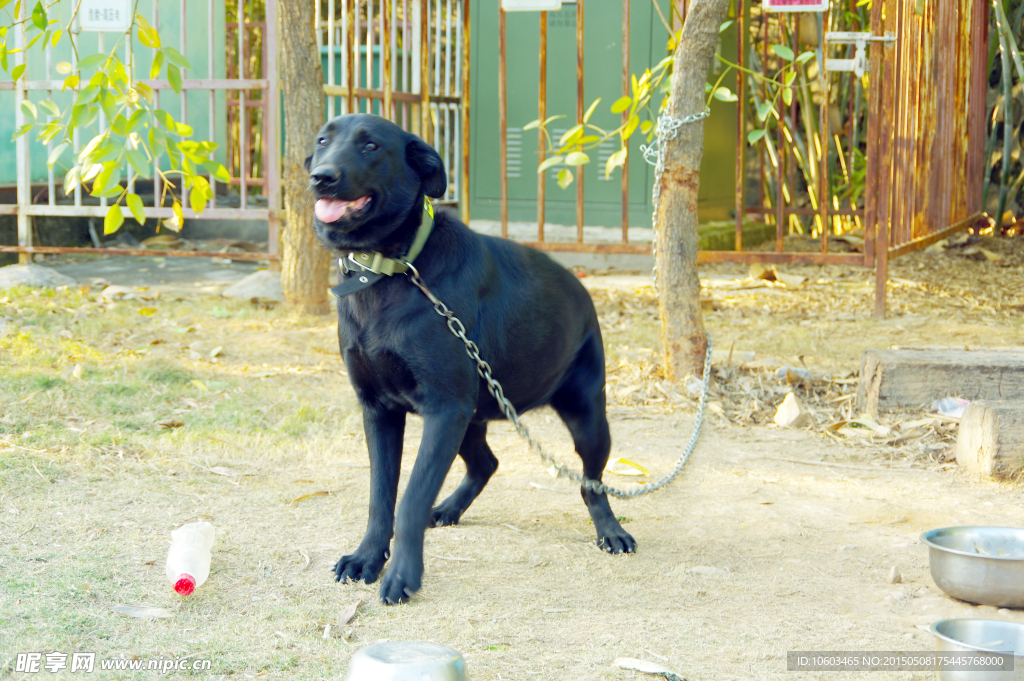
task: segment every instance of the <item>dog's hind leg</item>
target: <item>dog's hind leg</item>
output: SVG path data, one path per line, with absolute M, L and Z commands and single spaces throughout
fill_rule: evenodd
M 584 343 L 567 375 L 552 397 L 551 405 L 563 420 L 572 435 L 577 452 L 582 459 L 584 475 L 589 479 L 600 481 L 610 453 L 611 441 L 605 408 L 604 377 L 604 357 L 599 334 L 592 334 Z M 580 489 L 596 529 L 598 546 L 613 554 L 635 552 L 637 542 L 622 527 L 611 510 L 606 494 Z
M 467 471 L 462 481 L 453 493 L 440 504 L 432 509 L 429 526 L 438 527 L 457 524 L 461 516 L 480 493 L 498 467 L 498 461 L 485 440 L 487 426 L 486 422 L 471 422 L 460 446 L 459 453 L 465 464 Z

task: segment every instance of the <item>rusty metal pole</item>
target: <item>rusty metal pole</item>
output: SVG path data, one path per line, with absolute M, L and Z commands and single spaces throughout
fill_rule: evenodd
M 462 53 L 462 66 L 461 103 L 460 107 L 462 144 L 460 146 L 462 155 L 460 169 L 461 173 L 459 186 L 460 190 L 460 219 L 467 225 L 470 220 L 470 195 L 469 191 L 470 175 L 470 155 L 469 151 L 470 141 L 470 46 L 471 31 L 470 14 L 470 0 L 463 0 Z
M 737 63 L 741 69 L 736 71 L 737 115 L 735 187 L 735 251 L 743 251 L 743 235 L 742 230 L 744 217 L 745 203 L 744 191 L 745 187 L 745 157 L 746 143 L 745 134 L 746 126 L 745 75 L 742 70 L 745 66 L 746 42 L 746 27 L 743 0 L 737 0 L 736 16 L 737 30 Z
M 880 158 L 880 129 L 882 84 L 881 79 L 884 56 L 884 44 L 874 42 L 871 46 L 867 120 L 867 153 L 866 164 L 864 218 L 864 267 L 874 267 L 876 232 L 878 228 L 878 201 Z M 872 35 L 882 35 L 881 18 L 881 3 L 874 3 L 871 9 L 870 26 Z
M 382 116 L 390 121 L 394 120 L 392 109 L 392 75 L 391 52 L 391 25 L 392 21 L 391 10 L 391 0 L 383 0 L 381 12 L 381 34 L 380 38 L 382 50 L 383 81 L 382 85 L 383 89 Z
M 353 113 L 357 112 L 356 89 L 356 80 L 355 39 L 355 25 L 358 6 L 354 0 L 345 0 L 347 8 L 347 24 L 345 28 L 347 35 L 347 64 L 346 83 L 348 91 L 346 113 Z
M 622 65 L 622 88 L 623 96 L 630 96 L 630 0 L 623 0 Z M 621 185 L 621 199 L 622 203 L 621 212 L 622 243 L 629 243 L 629 152 L 627 143 L 626 147 L 626 157 L 622 166 Z M 628 109 L 622 113 L 622 123 L 625 124 L 628 120 Z
M 543 10 L 540 14 L 539 78 L 538 95 L 538 118 L 542 123 L 546 118 L 547 88 L 547 12 Z M 538 241 L 543 242 L 546 218 L 545 212 L 546 206 L 546 170 L 538 173 L 537 186 L 537 203 Z M 546 137 L 544 131 L 538 128 L 538 163 L 542 163 L 545 159 L 546 153 Z
M 830 79 L 828 71 L 822 69 L 818 72 L 821 79 L 821 90 L 822 102 L 820 112 L 819 132 L 820 136 L 819 145 L 820 149 L 819 166 L 819 188 L 818 192 L 821 227 L 821 253 L 828 253 L 828 241 L 829 223 L 828 210 L 829 196 L 828 159 L 829 153 Z M 825 60 L 828 47 L 825 43 L 824 36 L 828 31 L 830 11 L 825 11 L 822 15 L 822 34 L 818 37 L 822 50 L 821 55 Z
M 429 31 L 430 14 L 429 7 L 429 0 L 421 0 L 420 25 L 420 85 L 421 89 L 420 102 L 420 135 L 425 142 L 431 143 L 430 134 L 430 107 L 429 80 L 430 74 L 429 51 L 430 46 Z
M 17 221 L 18 243 L 20 247 L 32 247 L 32 219 L 27 210 L 32 201 L 31 192 L 29 135 L 23 134 L 18 137 L 15 144 L 16 148 L 17 212 Z M 19 3 L 16 18 L 20 23 L 16 27 L 16 45 L 19 50 L 17 58 L 18 65 L 24 65 L 28 62 L 25 51 L 26 39 L 25 21 L 27 12 L 27 2 Z M 28 99 L 26 84 L 29 74 L 23 73 L 16 83 L 16 94 L 15 121 L 16 129 L 20 129 L 26 122 L 21 103 Z M 32 263 L 32 254 L 24 252 L 19 254 L 19 264 L 26 265 Z
M 577 0 L 576 9 L 577 76 L 577 124 L 582 125 L 584 112 L 584 0 Z M 583 243 L 584 237 L 584 166 L 577 166 L 576 209 L 577 235 L 577 242 Z M 502 40 L 504 44 L 504 32 Z
M 508 192 L 507 169 L 507 117 L 506 80 L 506 17 L 504 9 L 499 6 L 499 126 L 499 158 L 500 212 L 501 236 L 506 239 L 508 235 Z

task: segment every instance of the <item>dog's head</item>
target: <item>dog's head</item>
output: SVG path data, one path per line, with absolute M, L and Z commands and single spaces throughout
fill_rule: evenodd
M 304 164 L 310 175 L 310 188 L 316 202 L 314 228 L 318 237 L 325 245 L 336 248 L 381 249 L 404 224 L 413 221 L 418 224 L 423 196 L 442 197 L 447 189 L 447 178 L 442 160 L 436 151 L 421 139 L 381 117 L 368 114 L 351 114 L 336 117 L 323 126 L 314 141 L 314 151 Z

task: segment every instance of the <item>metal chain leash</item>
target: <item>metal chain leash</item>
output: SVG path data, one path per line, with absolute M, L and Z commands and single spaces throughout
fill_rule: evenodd
M 466 336 L 466 330 L 463 324 L 443 302 L 437 298 L 423 282 L 417 269 L 409 263 L 407 273 L 412 283 L 420 289 L 433 305 L 436 312 L 447 320 L 447 325 L 452 334 L 465 343 L 467 355 L 477 364 L 477 373 L 486 381 L 489 392 L 496 400 L 507 418 L 514 426 L 518 434 L 527 441 L 529 447 L 535 450 L 543 462 L 549 465 L 548 470 L 554 477 L 565 477 L 598 494 L 609 494 L 618 498 L 632 498 L 652 492 L 666 485 L 678 476 L 695 447 L 700 434 L 707 400 L 711 370 L 712 344 L 709 334 L 704 366 L 702 392 L 691 437 L 683 453 L 677 460 L 673 471 L 656 482 L 647 484 L 628 490 L 614 488 L 575 472 L 545 453 L 538 442 L 532 439 L 528 429 L 519 419 L 518 414 L 511 402 L 505 397 L 500 383 L 492 377 L 490 365 L 480 357 L 478 346 Z
M 655 231 L 655 237 L 652 242 L 655 259 L 655 263 L 652 273 L 656 290 L 658 281 L 657 272 L 657 222 L 659 201 L 661 189 L 660 181 L 665 169 L 664 150 L 667 141 L 673 139 L 677 136 L 679 128 L 685 124 L 695 122 L 707 117 L 710 113 L 710 108 L 705 108 L 704 112 L 688 115 L 678 119 L 665 115 L 659 117 L 656 128 L 657 145 L 640 145 L 640 149 L 647 163 L 655 167 L 655 180 L 652 191 L 653 203 L 652 225 Z

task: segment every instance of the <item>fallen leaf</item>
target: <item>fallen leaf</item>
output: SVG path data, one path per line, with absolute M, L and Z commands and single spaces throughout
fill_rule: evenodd
M 112 611 L 134 618 L 141 619 L 164 619 L 171 618 L 175 615 L 167 609 L 143 606 L 119 605 L 109 606 Z
M 358 599 L 352 603 L 344 609 L 343 609 L 339 615 L 337 625 L 345 625 L 352 621 L 356 614 L 358 609 L 362 602 L 362 599 Z
M 650 471 L 640 464 L 621 457 L 615 459 L 608 464 L 606 470 L 617 475 L 626 476 L 650 476 Z
M 293 499 L 291 503 L 295 503 L 302 500 L 312 497 L 330 495 L 339 490 L 329 491 L 331 490 L 322 490 L 306 494 L 301 496 Z
M 239 477 L 245 475 L 240 472 L 230 468 L 221 466 L 210 467 L 209 471 L 217 475 L 228 477 Z
M 168 429 L 172 429 L 179 428 L 185 425 L 183 420 L 177 419 L 172 418 L 157 422 L 156 426 L 157 425 L 163 428 Z

